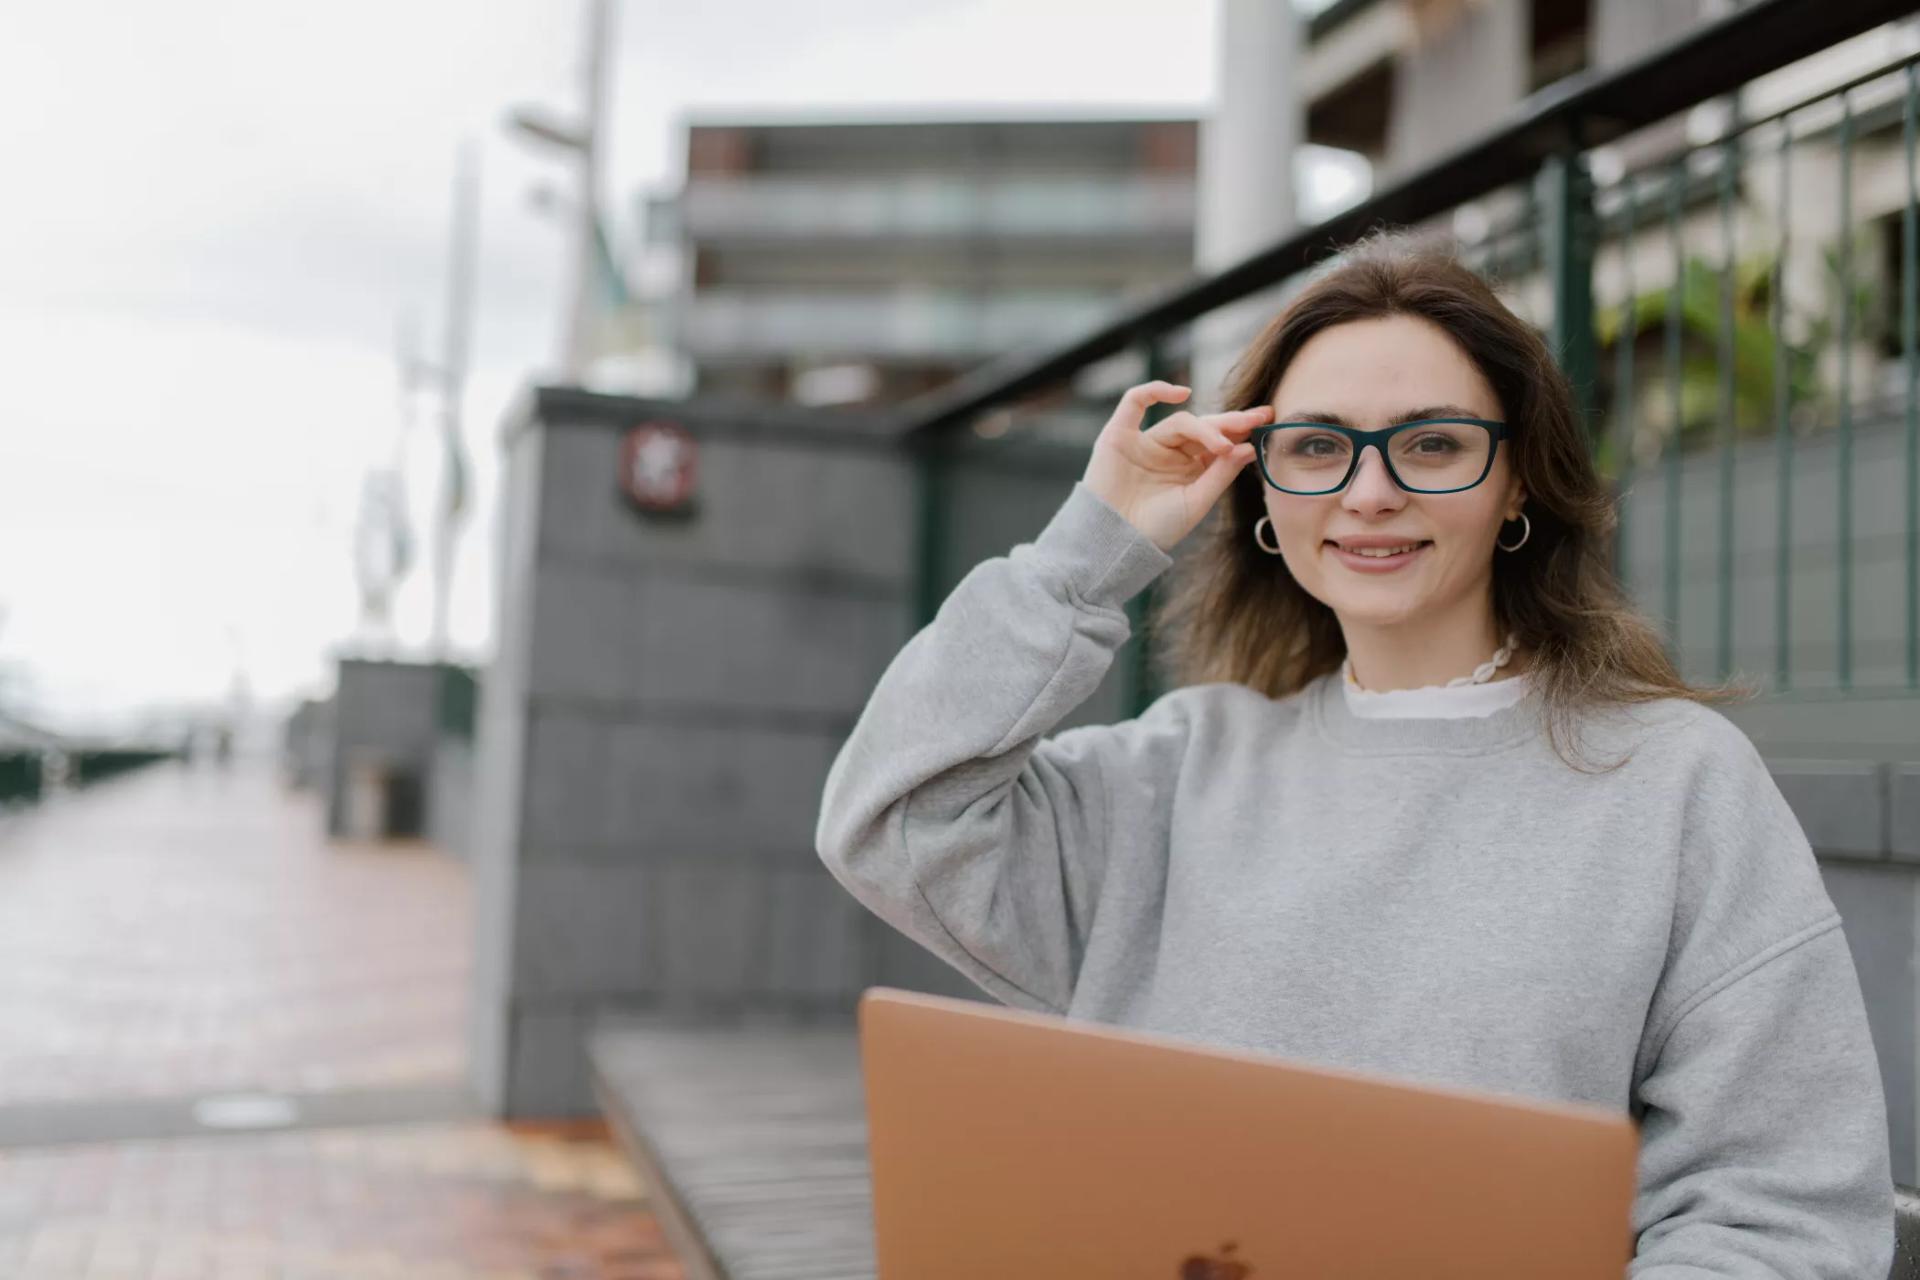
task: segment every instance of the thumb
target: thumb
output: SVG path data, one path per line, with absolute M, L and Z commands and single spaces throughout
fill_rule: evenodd
M 1205 470 L 1188 487 L 1188 491 L 1198 500 L 1203 513 L 1211 508 L 1231 485 L 1243 467 L 1253 460 L 1253 445 L 1243 442 L 1215 458 Z

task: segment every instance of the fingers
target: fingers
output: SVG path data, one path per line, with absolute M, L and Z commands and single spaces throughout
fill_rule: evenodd
M 1147 431 L 1146 438 L 1171 448 L 1191 453 L 1194 445 L 1206 453 L 1252 457 L 1251 445 L 1246 442 L 1247 433 L 1270 418 L 1272 411 L 1268 405 L 1248 410 L 1231 411 L 1201 416 L 1181 412 L 1170 415 Z
M 1123 395 L 1107 426 L 1123 425 L 1135 431 L 1140 429 L 1147 408 L 1154 403 L 1177 403 L 1186 399 L 1192 393 L 1190 388 L 1163 381 L 1154 381 L 1130 387 Z
M 1273 420 L 1274 412 L 1273 405 L 1261 405 L 1249 409 L 1229 411 L 1203 416 L 1200 421 L 1214 424 L 1226 433 L 1243 435 L 1256 426 L 1265 425 Z

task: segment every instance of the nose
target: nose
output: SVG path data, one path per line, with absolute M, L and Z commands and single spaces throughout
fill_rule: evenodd
M 1362 451 L 1355 474 L 1342 493 L 1341 506 L 1357 514 L 1368 515 L 1397 510 L 1405 505 L 1406 494 L 1393 480 L 1377 447 L 1369 445 Z

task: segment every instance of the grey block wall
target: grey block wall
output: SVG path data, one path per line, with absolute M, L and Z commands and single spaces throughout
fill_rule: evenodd
M 345 833 L 349 763 L 362 759 L 410 772 L 420 787 L 422 834 L 451 853 L 464 854 L 471 817 L 473 748 L 464 725 L 450 724 L 447 703 L 450 683 L 470 681 L 465 669 L 443 664 L 346 658 L 338 662 L 336 697 L 306 712 L 299 727 L 309 749 L 323 764 L 305 770 L 325 796 L 327 832 L 335 838 Z
M 470 740 L 442 732 L 436 739 L 428 772 L 426 826 L 428 839 L 445 852 L 464 858 L 468 856 L 474 785 L 474 747 Z
M 414 771 L 424 789 L 428 783 L 438 731 L 436 720 L 440 668 L 425 664 L 347 658 L 339 661 L 334 705 L 333 736 L 327 782 L 327 831 L 332 837 L 343 834 L 346 816 L 346 792 L 351 780 L 350 766 L 359 759 Z
M 1887 1095 L 1890 1142 L 1895 1179 L 1911 1185 L 1920 1180 L 1920 1132 L 1920 1059 L 1917 1055 L 1916 1015 L 1920 994 L 1920 810 L 1913 796 L 1920 764 L 1869 760 L 1771 760 L 1768 767 L 1819 856 L 1824 882 L 1839 911 L 1860 980 Z
M 481 711 L 475 839 L 479 901 L 475 1078 L 484 1101 L 504 1116 L 590 1111 L 582 1040 L 596 1020 L 846 1019 L 863 988 L 877 982 L 959 992 L 965 981 L 861 909 L 822 867 L 811 843 L 826 772 L 886 664 L 911 633 L 917 487 L 909 459 L 857 419 L 640 402 L 541 390 L 511 427 L 503 535 L 500 648 Z M 699 440 L 698 512 L 690 518 L 646 518 L 627 505 L 616 487 L 622 429 L 648 417 L 671 417 Z

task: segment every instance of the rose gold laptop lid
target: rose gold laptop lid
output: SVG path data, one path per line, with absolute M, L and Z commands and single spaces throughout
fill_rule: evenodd
M 1631 1256 L 1638 1131 L 1626 1115 L 1592 1107 L 1431 1086 L 950 998 L 877 987 L 864 992 L 858 1005 L 880 1280 L 978 1280 L 982 1277 L 1125 1280 L 1273 1280 L 1295 1278 L 1555 1276 L 1571 1280 L 1620 1280 Z

